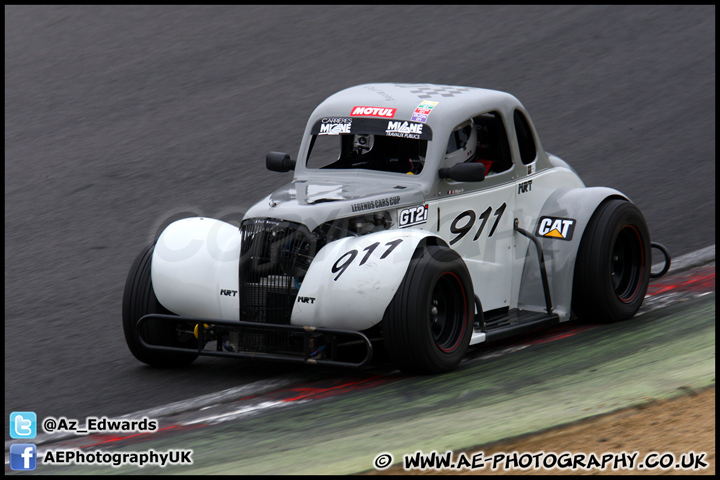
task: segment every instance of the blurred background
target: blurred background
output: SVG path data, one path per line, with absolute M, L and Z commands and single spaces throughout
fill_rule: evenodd
M 288 152 L 295 158 L 307 117 L 325 97 L 348 86 L 369 82 L 409 82 L 477 86 L 510 92 L 522 101 L 535 124 L 544 148 L 569 162 L 589 186 L 612 186 L 629 196 L 645 214 L 653 240 L 661 242 L 676 256 L 715 244 L 715 6 L 333 6 L 5 6 L 5 415 L 14 410 L 34 410 L 40 416 L 119 415 L 290 371 L 294 367 L 274 366 L 238 371 L 235 364 L 207 358 L 187 370 L 166 372 L 143 367 L 127 351 L 121 327 L 121 303 L 125 277 L 134 258 L 171 220 L 196 214 L 236 221 L 250 205 L 293 178 L 265 170 L 264 155 L 271 150 Z

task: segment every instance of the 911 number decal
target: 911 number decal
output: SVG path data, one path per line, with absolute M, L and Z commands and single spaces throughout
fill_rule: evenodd
M 359 253 L 357 249 L 352 249 L 339 257 L 333 265 L 331 270 L 333 274 L 338 273 L 334 280 L 335 281 L 349 268 Z M 367 261 L 380 244 L 380 242 L 375 242 L 361 251 L 366 252 L 359 264 L 360 267 L 367 262 Z M 388 247 L 380 257 L 380 260 L 385 259 L 399 244 L 403 242 L 403 239 L 397 239 L 384 244 Z
M 466 210 L 457 216 L 453 221 L 450 227 L 450 232 L 458 236 L 450 240 L 450 245 L 453 245 L 462 239 L 472 228 L 476 220 L 476 215 L 473 210 Z M 472 241 L 477 241 L 480 236 L 492 213 L 492 207 L 489 207 L 477 217 L 482 220 L 482 222 Z M 492 237 L 506 208 L 506 203 L 503 203 L 495 212 L 496 219 L 489 233 L 488 237 Z M 458 226 L 458 223 L 462 223 L 462 226 Z M 466 221 L 464 221 L 465 218 L 470 218 Z

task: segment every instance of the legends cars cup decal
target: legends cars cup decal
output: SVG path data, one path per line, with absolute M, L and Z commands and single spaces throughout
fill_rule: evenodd
M 575 219 L 562 218 L 556 217 L 541 217 L 539 221 L 536 236 L 547 238 L 552 238 L 570 241 L 572 238 L 576 222 Z
M 366 106 L 355 106 L 352 110 L 350 116 L 368 116 L 386 118 L 393 118 L 397 110 L 396 108 L 389 108 Z
M 401 209 L 398 212 L 398 227 L 403 228 L 426 223 L 428 219 L 428 204 Z
M 400 195 L 391 197 L 363 202 L 350 205 L 353 212 L 357 212 L 367 210 L 392 206 L 398 204 L 400 201 Z

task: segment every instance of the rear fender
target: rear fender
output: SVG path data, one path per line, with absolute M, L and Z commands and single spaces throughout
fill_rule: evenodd
M 422 242 L 433 241 L 444 244 L 443 240 L 431 233 L 422 230 L 405 229 L 379 232 L 358 237 L 347 237 L 328 244 L 317 253 L 302 282 L 293 308 L 291 324 L 362 331 L 373 326 L 381 321 L 387 308 L 404 277 L 414 252 Z
M 542 246 L 552 302 L 553 312 L 559 315 L 561 321 L 570 320 L 574 271 L 577 253 L 586 226 L 599 205 L 608 198 L 629 199 L 617 190 L 605 187 L 582 188 L 558 189 L 546 200 L 534 225 L 520 226 L 539 239 Z M 537 254 L 534 243 L 530 242 L 527 248 L 518 296 L 518 308 L 533 311 L 545 311 L 545 306 L 542 282 Z M 558 233 L 552 233 L 553 224 L 563 227 Z M 568 229 L 562 231 L 566 224 Z

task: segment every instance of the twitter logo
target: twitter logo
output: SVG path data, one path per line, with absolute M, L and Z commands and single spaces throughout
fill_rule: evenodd
M 35 412 L 12 412 L 10 415 L 10 437 L 16 439 L 31 439 L 36 437 L 37 419 Z

